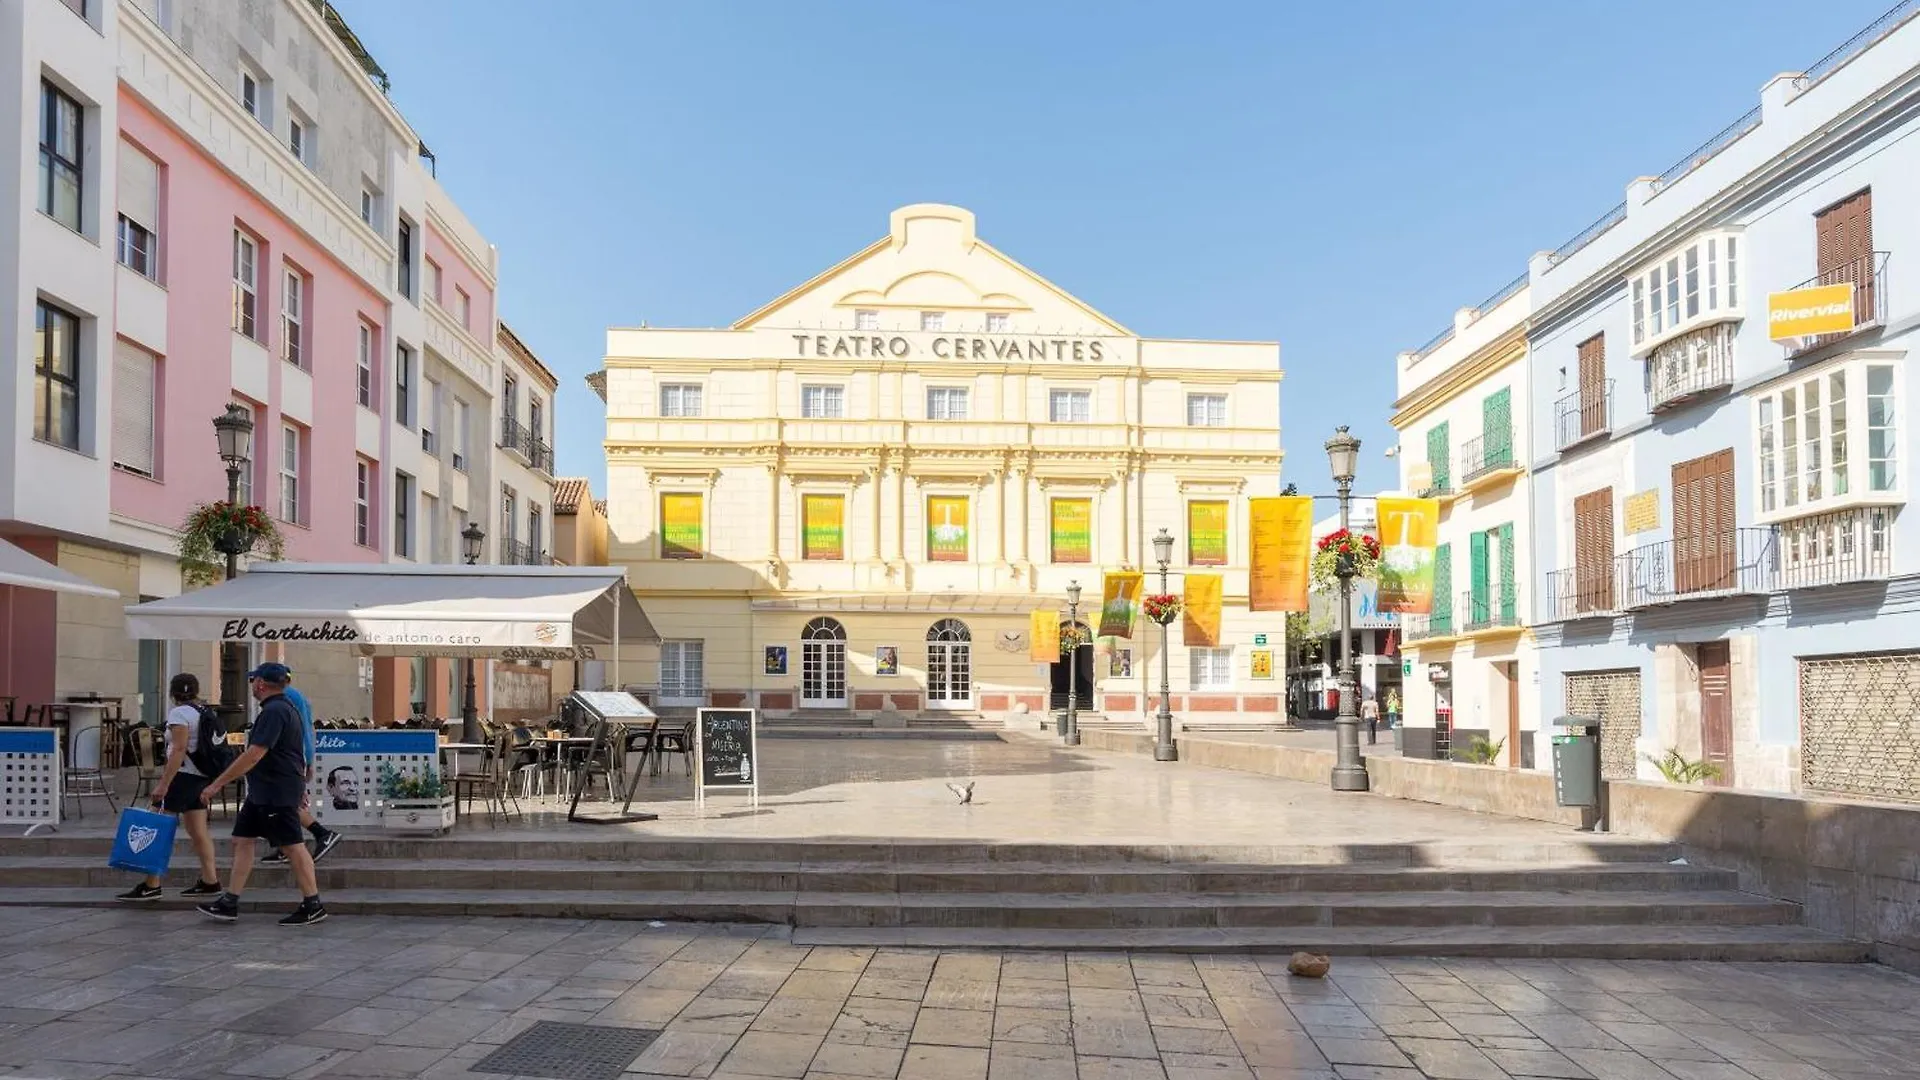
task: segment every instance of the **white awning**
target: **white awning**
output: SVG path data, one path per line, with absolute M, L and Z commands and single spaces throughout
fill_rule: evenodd
M 520 659 L 608 659 L 617 634 L 620 644 L 657 643 L 658 637 L 627 585 L 623 568 L 591 567 L 312 564 L 286 562 L 258 564 L 233 581 L 127 608 L 129 635 L 137 639 L 347 644 L 366 655 L 422 655 Z
M 122 595 L 116 590 L 97 585 L 40 558 L 5 540 L 0 540 L 0 585 L 9 585 L 106 598 L 121 599 Z

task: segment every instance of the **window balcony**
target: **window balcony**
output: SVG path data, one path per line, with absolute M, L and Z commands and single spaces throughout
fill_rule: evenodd
M 1617 564 L 1609 561 L 1549 572 L 1546 578 L 1548 609 L 1551 618 L 1556 621 L 1568 621 L 1590 618 L 1609 618 L 1622 613 L 1619 601 L 1624 592 L 1619 586 Z
M 1404 642 L 1409 643 L 1456 637 L 1455 625 L 1452 610 L 1441 608 L 1428 615 L 1406 614 L 1401 616 Z
M 521 565 L 530 566 L 555 565 L 551 555 L 527 543 L 512 539 L 506 539 L 501 542 L 500 561 L 502 565 Z
M 1556 448 L 1561 451 L 1610 433 L 1612 420 L 1613 379 L 1597 385 L 1582 387 L 1558 400 L 1555 406 Z
M 1462 614 L 1461 624 L 1463 632 L 1470 634 L 1519 627 L 1520 623 L 1514 597 L 1500 581 L 1491 581 L 1487 590 L 1462 592 L 1455 610 Z
M 1733 381 L 1735 328 L 1731 323 L 1719 323 L 1664 342 L 1649 354 L 1646 367 L 1648 410 L 1655 413 L 1678 407 L 1701 396 L 1731 386 Z
M 511 417 L 503 417 L 498 446 L 518 455 L 534 470 L 551 475 L 553 470 L 553 453 L 550 445 L 528 428 Z
M 1469 492 L 1493 483 L 1519 468 L 1514 455 L 1512 433 L 1510 429 L 1484 434 L 1464 444 L 1461 451 L 1462 492 Z
M 1890 253 L 1878 251 L 1835 267 L 1795 286 L 1793 290 L 1844 284 L 1853 284 L 1853 326 L 1850 330 L 1786 340 L 1793 356 L 1815 350 L 1884 324 L 1887 310 L 1886 265 Z
M 1793 590 L 1886 579 L 1891 574 L 1894 507 L 1863 507 L 1793 520 L 1776 525 L 1779 535 L 1779 590 Z
M 1738 528 L 1719 533 L 1658 542 L 1616 556 L 1616 577 L 1623 591 L 1622 608 L 1632 610 L 1696 599 L 1769 593 L 1776 588 L 1779 574 L 1779 545 L 1773 528 Z

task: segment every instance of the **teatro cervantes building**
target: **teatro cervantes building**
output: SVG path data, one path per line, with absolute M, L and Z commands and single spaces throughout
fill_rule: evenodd
M 604 370 L 590 380 L 606 400 L 610 560 L 624 566 L 663 640 L 620 673 L 661 706 L 754 705 L 773 718 L 793 714 L 1037 716 L 1064 698 L 1069 665 L 1034 662 L 1028 639 L 1034 609 L 1066 611 L 1069 582 L 1083 586 L 1082 621 L 1096 621 L 1104 572 L 1145 569 L 1158 591 L 1152 536 L 1164 528 L 1174 536 L 1173 591 L 1188 568 L 1225 574 L 1221 645 L 1189 650 L 1171 628 L 1171 686 L 1175 714 L 1186 724 L 1274 722 L 1283 702 L 1283 615 L 1247 612 L 1247 499 L 1280 491 L 1279 350 L 1275 343 L 1142 338 L 979 238 L 971 211 L 917 204 L 893 211 L 886 235 L 724 329 L 610 328 Z M 1141 619 L 1131 639 L 1103 639 L 1078 654 L 1081 704 L 1114 720 L 1147 720 L 1159 682 L 1159 630 Z

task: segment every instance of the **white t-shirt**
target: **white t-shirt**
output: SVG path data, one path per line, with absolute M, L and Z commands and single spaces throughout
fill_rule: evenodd
M 166 723 L 170 740 L 172 728 L 181 727 L 186 729 L 189 751 L 199 739 L 199 730 L 202 718 L 198 708 L 190 703 L 176 706 L 167 714 Z M 180 772 L 188 775 L 199 776 L 203 775 L 194 765 L 190 757 L 183 761 Z

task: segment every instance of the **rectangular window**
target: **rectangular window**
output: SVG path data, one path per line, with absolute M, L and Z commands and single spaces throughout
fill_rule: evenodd
M 1431 473 L 1431 489 L 1438 493 L 1450 492 L 1450 436 L 1449 423 L 1444 421 L 1427 431 L 1427 463 Z
M 1050 501 L 1050 560 L 1056 564 L 1086 564 L 1092 562 L 1092 500 L 1088 498 L 1057 498 Z
M 437 435 L 440 397 L 440 384 L 431 378 L 424 378 L 422 384 L 422 406 L 419 426 L 423 451 L 430 455 L 437 455 L 439 450 Z
M 421 548 L 421 555 L 424 561 L 432 562 L 440 560 L 444 539 L 444 525 L 440 509 L 439 496 L 422 491 L 420 498 L 421 519 L 426 529 L 426 539 Z
M 308 136 L 307 126 L 297 118 L 292 118 L 289 123 L 289 150 L 295 158 L 303 163 L 307 163 Z
M 685 700 L 704 699 L 704 642 L 699 640 L 667 640 L 660 643 L 660 693 L 662 698 Z
M 806 385 L 801 388 L 802 418 L 842 419 L 845 415 L 844 404 L 844 388 L 836 385 Z
M 413 353 L 409 347 L 397 344 L 395 348 L 395 386 L 396 392 L 394 418 L 397 422 L 408 428 L 416 427 L 412 397 Z
M 501 504 L 502 540 L 507 543 L 517 543 L 518 532 L 517 495 L 513 488 L 503 485 Z M 504 554 L 501 561 L 508 561 Z
M 307 288 L 305 279 L 297 270 L 287 269 L 283 290 L 283 357 L 297 367 L 304 366 L 305 355 L 303 318 Z
M 927 391 L 927 420 L 968 420 L 969 404 L 969 390 L 963 387 L 930 387 Z
M 527 541 L 530 559 L 537 560 L 544 548 L 544 517 L 542 507 L 536 503 L 530 503 L 528 517 L 529 527 Z
M 989 312 L 986 316 L 986 332 L 991 333 L 1005 333 L 1009 331 L 1010 323 L 1010 316 L 1006 313 Z
M 233 329 L 249 339 L 259 340 L 258 315 L 258 247 L 256 241 L 244 232 L 236 230 L 234 234 L 233 279 Z
M 38 205 L 40 210 L 75 231 L 82 229 L 83 142 L 82 137 L 83 107 L 76 101 L 43 79 L 41 89 Z
M 456 316 L 462 328 L 471 332 L 471 299 L 469 295 L 463 288 L 456 286 Z
M 1760 501 L 1762 513 L 1770 513 L 1776 509 L 1778 500 L 1777 479 L 1775 401 L 1771 398 L 1759 398 L 1756 403 L 1756 414 L 1758 430 L 1757 442 L 1759 463 Z
M 835 561 L 844 559 L 844 519 L 845 497 L 837 494 L 802 494 L 802 553 L 804 559 Z
M 240 99 L 244 110 L 251 116 L 264 125 L 266 121 L 266 108 L 265 97 L 260 80 L 252 72 L 243 70 L 240 75 Z
M 511 374 L 503 374 L 500 401 L 502 419 L 510 424 L 516 420 L 518 413 L 517 383 Z
M 364 223 L 373 226 L 375 222 L 377 197 L 372 189 L 363 187 L 360 196 L 360 216 Z
M 1820 512 L 1855 494 L 1853 464 L 1866 462 L 1867 495 L 1898 491 L 1897 375 L 1893 366 L 1852 360 L 1754 394 L 1753 418 L 1758 464 L 1758 505 L 1760 514 L 1790 517 Z
M 393 531 L 393 553 L 398 557 L 412 558 L 414 553 L 412 529 L 412 505 L 414 497 L 414 478 L 403 472 L 395 472 Z
M 117 162 L 118 216 L 116 239 L 117 259 L 121 264 L 149 278 L 158 278 L 156 235 L 158 226 L 159 164 L 131 143 L 122 138 Z
M 529 400 L 528 413 L 529 417 L 528 424 L 529 432 L 533 439 L 544 441 L 544 406 L 542 401 L 539 397 L 530 395 Z
M 355 543 L 364 547 L 371 547 L 373 538 L 371 530 L 372 512 L 372 477 L 373 467 L 366 459 L 358 459 L 356 463 L 355 512 Z
M 964 496 L 930 496 L 926 503 L 927 518 L 926 537 L 928 561 L 967 562 L 970 556 L 970 500 Z
M 1227 530 L 1230 503 L 1221 500 L 1189 501 L 1188 508 L 1188 563 L 1194 566 L 1225 566 L 1229 563 Z
M 945 323 L 945 313 L 940 311 L 922 311 L 921 316 L 921 330 L 925 332 L 943 332 Z
M 1076 390 L 1054 389 L 1049 392 L 1049 420 L 1054 423 L 1083 423 L 1090 422 L 1091 414 L 1091 393 L 1086 390 Z
M 1875 365 L 1866 367 L 1867 437 L 1867 458 L 1869 489 L 1873 492 L 1886 492 L 1895 490 L 1898 484 L 1897 449 L 1897 427 L 1894 368 L 1890 365 Z
M 425 258 L 424 262 L 427 293 L 427 297 L 437 306 L 443 306 L 443 274 L 440 265 L 431 258 Z
M 700 559 L 704 553 L 704 494 L 696 492 L 668 492 L 662 494 L 660 502 L 660 558 L 665 559 Z
M 363 322 L 358 326 L 358 337 L 356 363 L 356 398 L 359 406 L 370 409 L 374 407 L 374 370 L 375 332 L 373 327 Z
M 1189 648 L 1190 689 L 1195 691 L 1231 688 L 1232 684 L 1232 651 L 1231 647 L 1215 648 Z
M 855 329 L 862 331 L 873 331 L 879 329 L 878 311 L 865 309 L 855 311 Z
M 137 273 L 150 278 L 155 277 L 154 238 L 151 232 L 122 214 L 118 219 L 116 242 L 118 262 Z
M 413 227 L 410 222 L 403 218 L 399 221 L 396 251 L 397 275 L 397 285 L 399 293 L 408 300 L 415 300 L 414 269 L 414 248 Z
M 1226 416 L 1227 400 L 1226 394 L 1188 394 L 1187 399 L 1187 426 L 1200 427 L 1225 427 L 1227 422 Z
M 1698 250 L 1697 246 L 1688 248 L 1685 255 L 1686 278 L 1685 301 L 1685 318 L 1692 319 L 1698 315 L 1700 308 Z
M 35 439 L 75 450 L 79 450 L 79 417 L 80 391 L 78 358 L 80 320 L 76 315 L 43 301 L 36 306 L 35 411 Z
M 454 407 L 452 464 L 455 470 L 466 471 L 470 444 L 471 411 L 468 402 L 456 397 Z
M 114 466 L 122 470 L 149 477 L 157 475 L 155 428 L 155 408 L 158 380 L 158 361 L 155 356 L 123 340 L 116 340 L 114 358 L 112 456 Z
M 670 418 L 698 417 L 702 415 L 702 387 L 695 384 L 664 384 L 660 392 L 660 416 Z
M 302 519 L 300 513 L 301 501 L 302 433 L 296 425 L 283 422 L 280 468 L 280 519 L 289 523 L 300 523 Z

